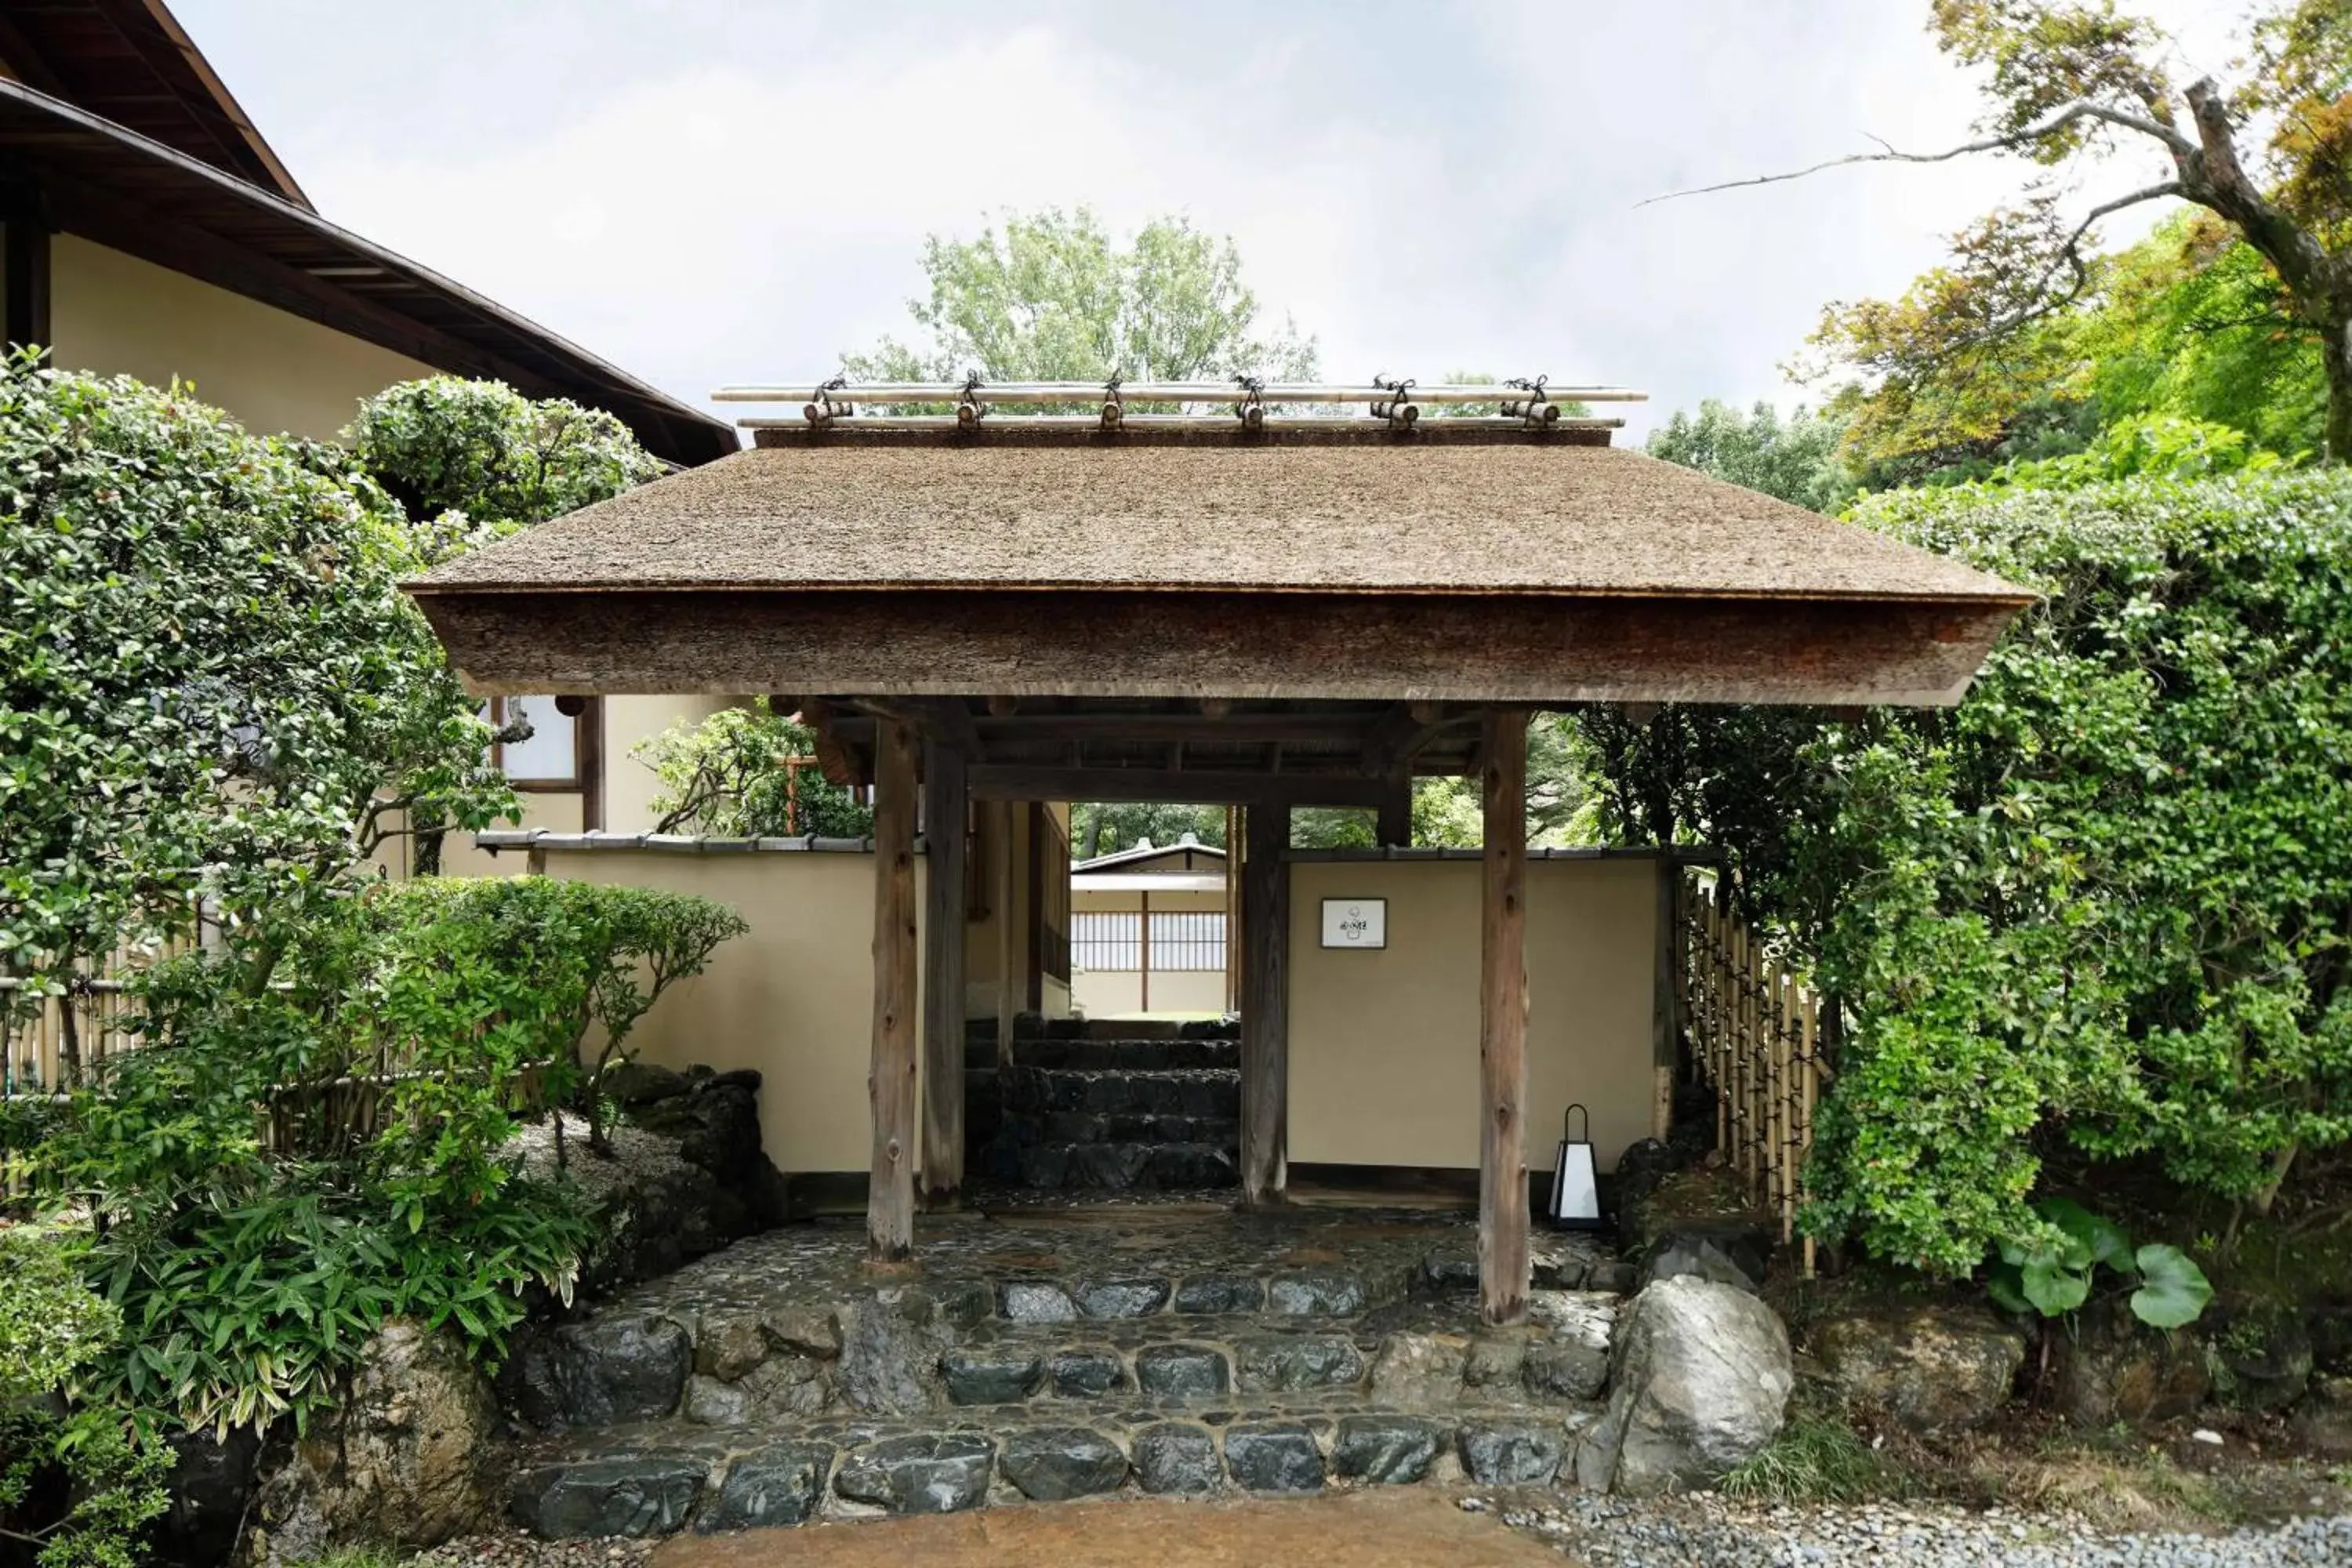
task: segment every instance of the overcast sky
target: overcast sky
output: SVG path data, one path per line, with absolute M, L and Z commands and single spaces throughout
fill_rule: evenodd
M 1118 230 L 1171 211 L 1236 240 L 1261 301 L 1319 339 L 1327 374 L 1531 374 L 1643 386 L 1656 400 L 1635 426 L 1705 397 L 1795 399 L 1780 373 L 1830 300 L 1894 292 L 1941 254 L 1941 237 L 2017 185 L 2014 163 L 1868 169 L 1637 209 L 1642 197 L 1864 148 L 1867 134 L 1925 148 L 1963 137 L 1979 107 L 1969 84 L 1927 40 L 1924 0 L 1642 0 L 1635 4 L 1058 4 L 728 0 L 174 0 L 175 12 L 325 216 L 476 288 L 691 402 L 722 382 L 817 376 L 885 331 L 906 335 L 925 234 L 973 235 L 999 210 L 1090 204 Z M 2226 64 L 2234 4 L 2147 0 L 2144 8 L 2181 28 L 2187 66 Z

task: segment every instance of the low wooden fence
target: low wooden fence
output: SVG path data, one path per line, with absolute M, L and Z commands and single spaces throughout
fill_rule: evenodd
M 1709 884 L 1696 877 L 1683 879 L 1677 895 L 1676 1003 L 1692 1074 L 1716 1094 L 1718 1150 L 1756 1205 L 1777 1215 L 1784 1243 L 1795 1241 L 1797 1213 L 1806 1197 L 1805 1171 L 1813 1139 L 1816 1106 L 1832 1072 L 1827 1005 L 1822 995 L 1801 982 L 1751 929 L 1712 894 Z M 1811 1276 L 1815 1249 L 1810 1237 L 1803 1241 L 1802 1269 Z

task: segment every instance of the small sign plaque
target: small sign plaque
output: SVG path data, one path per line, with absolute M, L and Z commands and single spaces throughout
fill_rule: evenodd
M 1321 945 L 1326 948 L 1379 950 L 1386 947 L 1385 921 L 1386 900 L 1381 898 L 1326 899 L 1321 901 Z

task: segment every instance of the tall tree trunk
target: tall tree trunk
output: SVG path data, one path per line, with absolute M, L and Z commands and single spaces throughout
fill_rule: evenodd
M 2347 311 L 2345 319 L 2331 323 L 2322 335 L 2322 349 L 2328 395 L 2326 428 L 2326 458 L 2331 464 L 2352 464 L 2352 311 Z

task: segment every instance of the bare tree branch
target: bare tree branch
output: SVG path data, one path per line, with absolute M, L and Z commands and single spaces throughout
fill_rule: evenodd
M 2197 155 L 2199 145 L 2174 129 L 2147 116 L 2089 100 L 2076 100 L 2034 124 L 1994 137 L 1985 138 L 1934 153 L 1906 153 L 1892 148 L 1874 136 L 1885 152 L 1846 155 L 1796 171 L 1720 183 L 1653 196 L 1636 204 L 1636 208 L 1683 197 L 1798 180 L 1835 168 L 1873 163 L 1937 163 L 1981 153 L 2017 149 L 2047 137 L 2087 118 L 2128 129 L 2162 142 L 2177 159 Z
M 2072 268 L 2075 280 L 2061 305 L 2077 299 L 2089 283 L 2089 268 L 2078 251 L 2080 243 L 2101 219 L 2115 213 L 2148 201 L 2185 195 L 2180 181 L 2161 182 L 2102 204 L 2093 208 L 2069 235 L 2042 277 L 2045 282 L 2062 260 Z

